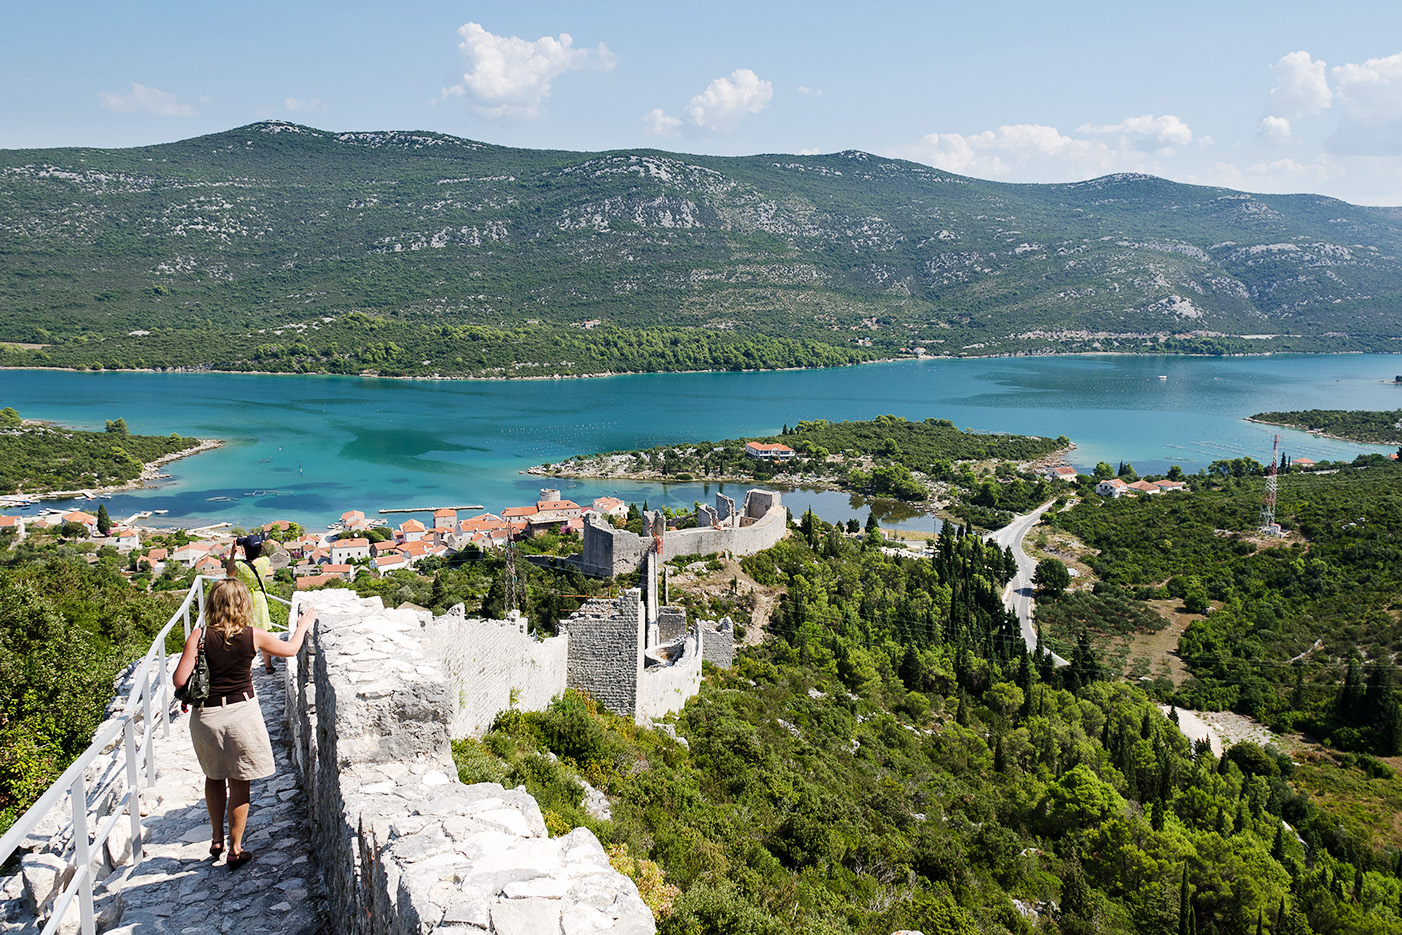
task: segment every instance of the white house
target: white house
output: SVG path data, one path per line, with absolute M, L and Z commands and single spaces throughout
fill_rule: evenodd
M 1129 491 L 1129 486 L 1123 481 L 1118 478 L 1112 478 L 1100 481 L 1097 485 L 1096 490 L 1097 494 L 1113 498 L 1117 498 L 1126 495 Z
M 784 461 L 792 459 L 795 455 L 794 449 L 782 444 L 776 444 L 753 442 L 747 442 L 744 453 L 750 458 Z
M 366 560 L 370 558 L 370 541 L 362 537 L 342 540 L 338 539 L 331 543 L 330 552 L 330 559 L 332 564 L 348 564 L 353 560 Z

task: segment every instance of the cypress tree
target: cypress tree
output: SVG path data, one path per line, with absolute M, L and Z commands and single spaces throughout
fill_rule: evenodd
M 97 528 L 100 534 L 104 537 L 108 535 L 112 526 L 112 521 L 105 505 L 100 503 L 97 514 Z
M 1187 863 L 1183 867 L 1180 886 L 1179 905 L 1178 935 L 1191 935 L 1192 929 L 1190 894 Z
M 1350 658 L 1344 684 L 1339 694 L 1336 704 L 1337 715 L 1347 725 L 1356 725 L 1362 712 L 1364 690 L 1358 657 Z

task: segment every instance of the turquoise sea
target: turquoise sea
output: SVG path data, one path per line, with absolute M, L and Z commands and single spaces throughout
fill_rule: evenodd
M 906 361 L 838 369 L 755 373 L 658 374 L 552 381 L 417 381 L 344 377 L 0 370 L 0 405 L 14 406 L 26 417 L 99 430 L 107 419 L 124 418 L 133 432 L 222 438 L 224 448 L 172 463 L 159 487 L 114 495 L 107 505 L 114 518 L 140 510 L 167 509 L 151 523 L 188 526 L 224 521 L 243 526 L 284 518 L 322 528 L 346 510 L 481 504 L 490 510 L 535 501 L 542 479 L 521 473 L 527 467 L 581 453 L 774 433 L 803 419 L 865 419 L 887 413 L 911 419 L 942 418 L 975 430 L 1068 436 L 1077 446 L 1068 460 L 1084 470 L 1101 461 L 1131 461 L 1141 473 L 1162 472 L 1175 462 L 1190 474 L 1218 459 L 1248 455 L 1264 462 L 1270 457 L 1273 429 L 1243 421 L 1257 411 L 1317 408 L 1390 409 L 1402 407 L 1402 387 L 1391 382 L 1402 369 L 1402 357 L 1373 355 L 1230 358 L 1116 356 Z M 584 503 L 604 493 L 652 505 L 684 506 L 711 500 L 717 485 L 560 481 L 564 496 Z M 784 498 L 795 514 L 809 505 L 830 521 L 866 516 L 868 505 L 842 494 L 795 491 Z M 1341 443 L 1283 430 L 1288 455 L 1334 459 L 1390 449 Z M 881 519 L 927 528 L 931 521 L 877 505 Z

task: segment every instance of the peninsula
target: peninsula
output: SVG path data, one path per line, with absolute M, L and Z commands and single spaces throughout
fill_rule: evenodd
M 1387 411 L 1356 411 L 1311 409 L 1300 411 L 1258 413 L 1250 417 L 1250 421 L 1293 428 L 1330 438 L 1366 444 L 1402 446 L 1402 409 Z
M 220 440 L 183 437 L 173 433 L 168 436 L 130 435 L 124 419 L 108 420 L 104 432 L 78 430 L 22 418 L 15 409 L 8 407 L 0 411 L 0 495 L 17 495 L 23 498 L 88 496 L 141 486 L 157 477 L 159 468 L 171 461 L 220 446 Z

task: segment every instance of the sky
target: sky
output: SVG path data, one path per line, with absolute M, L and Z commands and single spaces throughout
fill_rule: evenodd
M 1402 205 L 1402 3 L 1235 0 L 1171 4 L 974 2 L 769 3 L 716 0 L 700 5 L 617 2 L 297 2 L 75 2 L 57 8 L 23 3 L 8 11 L 0 39 L 0 149 L 136 146 L 185 139 L 271 118 L 337 131 L 429 130 L 510 146 L 590 151 L 644 147 L 704 154 L 823 153 L 854 149 L 920 162 L 964 175 L 1013 182 L 1070 182 L 1117 172 L 1144 172 L 1180 181 L 1257 192 L 1311 192 L 1369 205 Z

